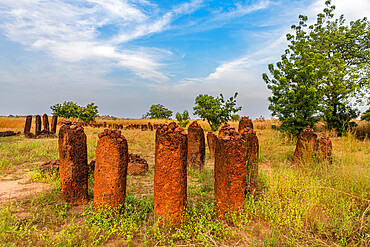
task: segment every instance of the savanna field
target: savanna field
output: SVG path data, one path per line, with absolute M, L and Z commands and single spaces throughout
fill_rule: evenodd
M 94 178 L 93 174 L 89 174 L 89 204 L 82 206 L 71 206 L 61 201 L 59 173 L 43 173 L 38 169 L 43 162 L 59 159 L 57 138 L 28 139 L 21 135 L 0 138 L 0 183 L 3 187 L 10 182 L 22 181 L 26 189 L 39 184 L 43 189 L 14 198 L 0 197 L 0 246 L 7 246 L 370 246 L 370 139 L 360 140 L 350 133 L 343 137 L 330 136 L 333 143 L 333 164 L 314 162 L 297 167 L 291 164 L 295 147 L 295 141 L 283 137 L 280 132 L 272 129 L 273 121 L 253 121 L 259 141 L 259 172 L 256 196 L 246 196 L 244 210 L 241 214 L 230 215 L 226 221 L 219 220 L 215 217 L 214 204 L 214 194 L 213 161 L 207 146 L 205 167 L 202 171 L 188 169 L 188 200 L 186 220 L 180 228 L 161 227 L 154 222 L 153 197 L 155 131 L 122 130 L 122 134 L 127 138 L 130 153 L 138 154 L 149 162 L 149 172 L 144 176 L 128 176 L 125 208 L 119 216 L 112 209 L 95 213 L 92 206 Z M 85 127 L 89 161 L 95 158 L 98 135 L 104 128 Z M 0 117 L 0 131 L 9 130 L 23 132 L 25 117 Z M 106 120 L 98 119 L 97 123 L 105 122 L 127 125 L 134 123 L 165 123 L 165 120 Z M 210 130 L 209 124 L 199 121 L 205 132 Z M 228 122 L 237 129 L 238 122 Z M 323 136 L 325 132 L 317 131 L 318 137 Z

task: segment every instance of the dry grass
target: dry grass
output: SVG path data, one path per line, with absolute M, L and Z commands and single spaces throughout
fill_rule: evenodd
M 295 143 L 270 128 L 275 121 L 253 121 L 260 143 L 260 171 L 258 181 L 258 197 L 248 197 L 245 203 L 245 209 L 241 215 L 232 215 L 227 223 L 215 219 L 213 200 L 213 161 L 207 150 L 205 170 L 200 171 L 188 170 L 188 197 L 187 220 L 181 228 L 160 228 L 154 223 L 153 204 L 154 146 L 155 132 L 136 130 L 124 130 L 123 133 L 128 141 L 130 152 L 137 153 L 147 159 L 149 164 L 149 171 L 146 176 L 128 177 L 127 188 L 126 208 L 120 217 L 113 217 L 111 211 L 96 214 L 92 209 L 93 186 L 94 178 L 90 176 L 90 203 L 83 207 L 72 207 L 60 201 L 60 184 L 58 174 L 41 175 L 36 168 L 41 162 L 58 158 L 56 139 L 27 139 L 22 136 L 0 138 L 0 173 L 12 173 L 21 168 L 34 170 L 33 179 L 50 183 L 52 190 L 40 195 L 36 199 L 24 198 L 17 202 L 0 204 L 0 245 L 11 246 L 183 246 L 370 246 L 370 176 L 370 140 L 360 141 L 350 134 L 344 138 L 332 137 L 334 158 L 332 165 L 314 162 L 298 168 L 291 166 Z M 94 159 L 97 140 L 97 134 L 103 130 L 88 127 L 84 129 L 87 135 L 88 159 Z M 15 119 L 9 118 L 11 123 L 6 123 L 5 119 L 0 117 L 0 128 L 19 128 Z M 114 123 L 127 125 L 132 123 L 143 124 L 153 120 L 115 120 Z M 202 120 L 201 125 L 208 131 L 210 126 Z M 238 122 L 230 122 L 236 129 Z M 160 120 L 154 123 L 161 123 L 166 121 Z

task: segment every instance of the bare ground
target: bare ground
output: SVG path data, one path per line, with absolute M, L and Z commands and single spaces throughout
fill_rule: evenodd
M 46 183 L 34 182 L 30 182 L 30 172 L 18 172 L 14 174 L 0 176 L 0 203 L 3 203 L 11 201 L 18 200 L 22 198 L 32 196 L 36 196 L 42 192 L 49 189 L 50 185 Z

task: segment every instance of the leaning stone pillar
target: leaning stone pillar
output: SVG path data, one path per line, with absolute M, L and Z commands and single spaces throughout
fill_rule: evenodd
M 36 115 L 35 124 L 36 125 L 35 134 L 36 136 L 40 134 L 41 132 L 41 119 L 40 115 Z
M 207 140 L 210 154 L 213 158 L 214 154 L 215 148 L 217 140 L 217 137 L 215 133 L 211 131 L 207 133 Z
M 61 188 L 61 199 L 69 204 L 76 205 L 84 204 L 88 202 L 88 171 L 87 154 L 86 135 L 83 128 L 80 124 L 72 124 L 71 120 L 66 120 L 60 129 L 58 142 L 59 148 L 60 170 Z
M 111 130 L 106 129 L 98 135 L 99 138 L 96 150 L 96 159 L 94 175 L 95 182 L 94 185 L 94 208 L 97 209 L 104 206 L 115 207 L 119 207 L 124 206 L 126 194 L 126 179 L 128 163 L 128 146 L 125 137 L 121 135 L 121 131 Z
M 26 120 L 24 129 L 24 133 L 26 136 L 29 132 L 30 133 L 31 128 L 32 124 L 32 115 L 28 115 L 26 118 Z
M 243 208 L 245 196 L 246 180 L 246 147 L 245 138 L 232 127 L 226 125 L 223 126 L 223 130 L 217 140 L 215 152 L 215 161 L 214 174 L 215 182 L 214 187 L 216 215 L 220 218 L 225 218 L 227 214 L 237 212 Z
M 167 223 L 178 225 L 183 221 L 186 212 L 187 198 L 187 157 L 188 145 L 187 134 L 183 129 L 179 127 L 173 122 L 158 128 L 156 132 L 155 149 L 155 163 L 154 186 L 154 211 L 156 221 L 167 224 Z
M 246 137 L 246 141 L 247 169 L 247 177 L 249 178 L 247 181 L 248 184 L 254 183 L 255 184 L 257 180 L 258 172 L 259 147 L 259 141 L 255 131 L 252 129 L 248 127 L 243 133 Z
M 332 163 L 332 143 L 329 137 L 328 137 L 325 136 L 318 139 L 317 144 L 318 157 L 319 161 L 329 161 L 329 163 Z
M 42 116 L 43 120 L 43 131 L 48 132 L 50 132 L 50 130 L 48 118 L 47 114 L 45 114 Z
M 308 127 L 299 134 L 293 158 L 293 164 L 298 165 L 303 164 L 307 164 L 311 162 L 313 157 L 314 157 L 317 139 L 317 136 L 310 127 L 309 125 Z
M 189 125 L 188 130 L 188 165 L 194 168 L 200 169 L 204 167 L 205 153 L 205 141 L 204 132 L 200 125 L 195 121 Z
M 57 121 L 58 117 L 57 115 L 53 115 L 51 123 L 51 133 L 55 134 L 56 133 L 57 125 Z

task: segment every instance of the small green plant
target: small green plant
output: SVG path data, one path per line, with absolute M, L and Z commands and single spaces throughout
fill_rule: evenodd
M 185 128 L 188 125 L 189 121 L 189 112 L 186 110 L 185 109 L 183 113 L 177 112 L 176 115 L 176 120 L 178 121 L 178 125 Z
M 361 117 L 361 120 L 364 120 L 370 122 L 370 108 L 366 110 Z

